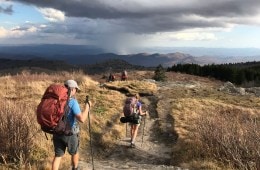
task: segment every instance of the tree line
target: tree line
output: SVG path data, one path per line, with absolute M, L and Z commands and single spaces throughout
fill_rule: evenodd
M 229 81 L 233 83 L 238 85 L 251 86 L 259 86 L 260 84 L 260 62 L 259 62 L 253 61 L 255 62 L 237 63 L 219 64 L 215 64 L 205 65 L 201 66 L 197 64 L 177 64 L 167 68 L 167 71 L 172 71 L 184 73 L 201 76 L 207 77 L 211 77 L 224 81 Z

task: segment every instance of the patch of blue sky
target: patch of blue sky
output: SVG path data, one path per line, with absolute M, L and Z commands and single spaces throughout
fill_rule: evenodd
M 232 31 L 228 32 L 223 32 L 220 34 L 218 35 L 221 37 L 222 45 L 231 47 L 250 48 L 260 48 L 260 38 L 259 40 L 260 34 L 260 26 L 254 25 L 240 25 L 233 28 Z
M 13 8 L 13 13 L 11 14 L 0 13 L 0 26 L 6 28 L 6 29 L 11 28 L 22 25 L 26 23 L 30 23 L 34 24 L 45 23 L 47 22 L 42 15 L 37 9 L 36 7 L 22 4 L 20 3 L 14 3 L 12 4 Z M 3 5 L 2 3 L 2 7 L 7 5 Z

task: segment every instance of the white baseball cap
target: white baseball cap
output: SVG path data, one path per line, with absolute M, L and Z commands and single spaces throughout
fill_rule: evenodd
M 65 84 L 65 86 L 72 88 L 77 88 L 75 89 L 80 90 L 80 88 L 78 86 L 77 82 L 74 80 L 66 80 L 64 84 Z

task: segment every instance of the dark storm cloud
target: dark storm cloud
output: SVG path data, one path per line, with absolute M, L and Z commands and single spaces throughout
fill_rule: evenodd
M 259 13 L 260 1 L 258 0 L 225 0 L 213 1 L 201 0 L 196 1 L 199 3 L 195 4 L 192 4 L 191 11 L 195 14 L 206 17 L 222 17 L 220 16 L 227 17 L 240 17 L 254 15 Z
M 119 21 L 121 26 L 122 24 L 127 32 L 140 33 L 147 33 L 171 31 L 177 31 L 185 29 L 194 28 L 205 28 L 214 26 L 215 27 L 226 27 L 226 23 L 220 22 L 204 21 L 199 21 L 191 19 L 175 18 L 173 18 L 169 16 L 160 16 L 162 17 L 157 17 L 138 19 L 133 19 L 123 20 Z
M 65 12 L 67 16 L 79 17 L 98 18 L 144 18 L 159 15 L 176 15 L 177 17 L 181 15 L 188 15 L 192 14 L 201 15 L 205 17 L 209 16 L 210 17 L 242 15 L 253 15 L 259 11 L 260 0 L 220 0 L 216 1 L 206 0 L 192 0 L 188 2 L 184 2 L 179 0 L 163 0 L 159 1 L 155 0 L 97 0 L 83 0 L 85 1 L 77 0 L 64 0 L 46 1 L 24 0 L 15 0 L 25 3 L 33 4 L 39 7 L 48 7 L 58 9 Z
M 13 8 L 11 4 L 10 6 L 6 7 L 7 8 L 0 6 L 0 13 L 3 13 L 11 15 L 13 13 L 13 9 L 11 8 Z
M 113 22 L 116 27 L 136 33 L 146 33 L 164 31 L 176 31 L 188 28 L 222 27 L 226 27 L 229 23 L 233 24 L 242 24 L 247 22 L 242 18 L 256 15 L 260 13 L 260 0 L 220 0 L 216 1 L 206 0 L 191 0 L 187 2 L 179 0 L 133 0 L 83 0 L 85 1 L 77 0 L 64 0 L 46 1 L 24 0 L 16 0 L 23 3 L 32 4 L 38 7 L 44 7 L 57 9 L 64 12 L 67 17 L 85 18 L 107 20 Z M 221 18 L 229 18 L 234 20 L 232 21 L 226 19 L 224 20 Z M 200 17 L 202 18 L 194 18 L 194 16 Z

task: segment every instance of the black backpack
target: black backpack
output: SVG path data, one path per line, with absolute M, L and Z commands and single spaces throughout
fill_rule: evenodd
M 133 115 L 124 117 L 121 117 L 120 120 L 121 123 L 127 123 L 127 122 L 135 124 L 139 124 L 141 121 L 141 116 L 138 114 L 134 113 Z

